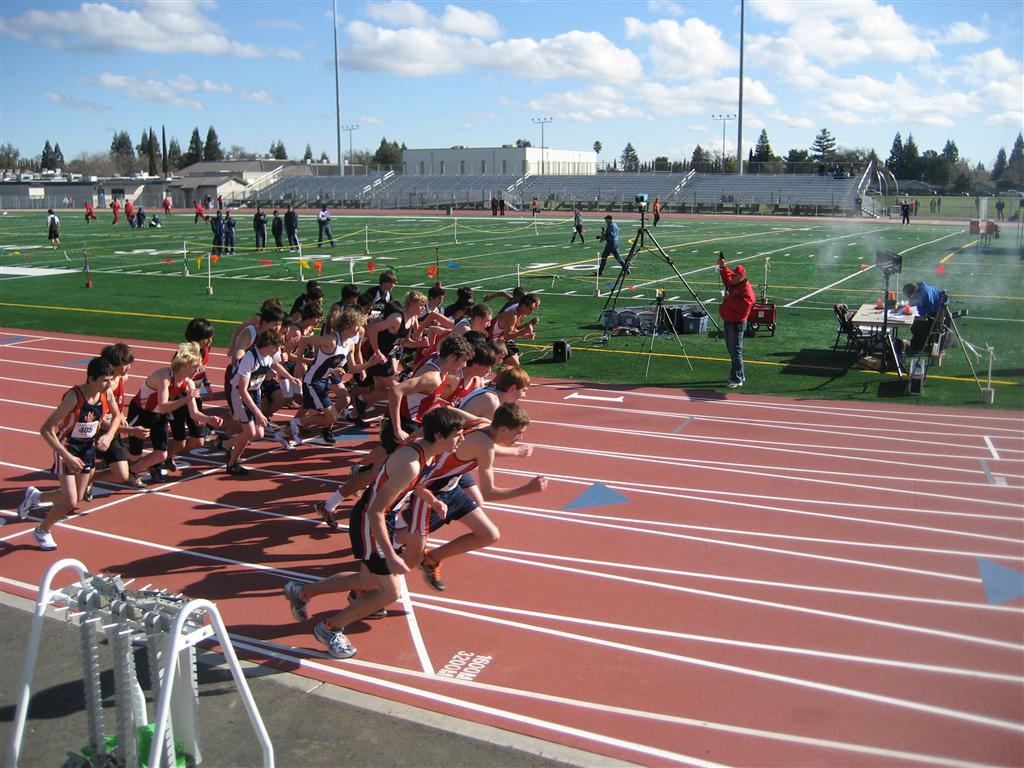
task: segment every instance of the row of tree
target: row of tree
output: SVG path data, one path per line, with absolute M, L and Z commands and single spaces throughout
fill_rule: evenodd
M 949 138 L 941 151 L 932 150 L 920 151 L 910 134 L 905 143 L 898 132 L 884 166 L 901 181 L 920 181 L 956 192 L 974 192 L 981 186 L 994 184 L 998 189 L 1019 188 L 1024 185 L 1024 135 L 1018 135 L 1008 156 L 1004 147 L 1000 148 L 990 173 L 981 162 L 973 167 L 961 157 L 955 142 Z M 823 166 L 843 171 L 853 168 L 862 172 L 872 160 L 882 164 L 873 149 L 840 147 L 828 128 L 822 128 L 816 136 L 809 149 L 790 149 L 783 158 L 772 150 L 766 129 L 762 129 L 755 147 L 749 150 L 745 173 L 807 173 Z M 692 169 L 706 173 L 736 173 L 736 159 L 697 145 L 689 160 L 670 161 L 667 156 L 657 156 L 650 162 L 641 162 L 637 152 L 631 143 L 627 143 L 618 158 L 612 160 L 612 170 L 631 172 L 687 172 Z M 603 148 L 601 141 L 596 141 L 592 147 L 599 156 Z M 529 146 L 529 142 L 518 140 L 516 146 Z

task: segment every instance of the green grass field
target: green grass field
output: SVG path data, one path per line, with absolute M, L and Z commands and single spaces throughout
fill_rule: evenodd
M 603 346 L 599 319 L 606 295 L 619 272 L 612 261 L 600 284 L 595 280 L 600 219 L 586 220 L 587 243 L 569 246 L 571 220 L 474 217 L 334 216 L 335 248 L 315 246 L 316 224 L 311 217 L 302 217 L 303 257 L 283 251 L 254 252 L 250 214 L 239 213 L 237 253 L 209 261 L 210 229 L 183 212 L 164 219 L 163 229 L 130 230 L 123 222 L 112 228 L 108 211 L 86 226 L 80 210 L 62 211 L 62 249 L 54 252 L 47 245 L 44 213 L 10 213 L 0 217 L 1 308 L 3 326 L 168 341 L 178 341 L 188 318 L 201 315 L 217 321 L 221 340 L 267 296 L 281 296 L 287 305 L 302 289 L 301 280 L 319 275 L 331 300 L 350 279 L 367 286 L 377 281 L 374 273 L 389 267 L 399 274 L 399 293 L 412 286 L 424 290 L 439 278 L 450 291 L 467 284 L 480 294 L 521 284 L 543 296 L 538 338 L 523 355 L 535 375 L 565 377 L 625 385 L 645 383 L 699 390 L 722 390 L 729 367 L 723 341 L 713 334 L 701 334 L 656 338 L 646 379 L 650 337 L 613 337 Z M 717 302 L 721 289 L 713 266 L 717 250 L 724 250 L 730 263 L 745 263 L 760 297 L 766 260 L 770 259 L 768 299 L 778 304 L 778 330 L 774 336 L 760 334 L 746 341 L 747 383 L 744 392 L 800 397 L 870 400 L 903 396 L 897 377 L 850 366 L 850 355 L 832 350 L 837 328 L 831 305 L 873 303 L 882 293 L 884 278 L 873 266 L 875 249 L 890 249 L 904 254 L 904 272 L 892 280 L 897 292 L 904 281 L 926 280 L 950 292 L 956 307 L 970 310 L 957 324 L 964 338 L 982 352 L 981 360 L 971 357 L 983 379 L 987 374 L 986 344 L 994 347 L 995 407 L 1024 406 L 1024 282 L 1014 223 L 990 246 L 980 247 L 962 224 L 902 226 L 886 221 L 666 218 L 652 234 L 702 301 Z M 941 367 L 932 367 L 923 395 L 902 397 L 908 404 L 981 405 L 980 393 L 960 346 L 948 350 Z M 638 254 L 617 306 L 653 304 L 656 289 L 664 287 L 668 302 L 690 303 L 692 296 L 661 256 L 649 249 Z M 572 360 L 559 364 L 551 362 L 550 343 L 563 337 L 573 344 Z M 634 214 L 619 217 L 625 253 L 639 223 Z M 84 258 L 87 253 L 93 289 L 85 289 Z

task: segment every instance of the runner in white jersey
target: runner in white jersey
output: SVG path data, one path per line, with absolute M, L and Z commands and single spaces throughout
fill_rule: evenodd
M 298 345 L 301 349 L 307 344 L 316 350 L 315 358 L 307 365 L 302 381 L 303 397 L 303 408 L 288 422 L 292 438 L 296 444 L 302 443 L 301 429 L 312 427 L 320 428 L 325 442 L 332 443 L 336 442 L 332 429 L 333 425 L 347 406 L 349 401 L 347 391 L 342 387 L 336 388 L 332 402 L 330 387 L 331 378 L 335 376 L 342 380 L 370 366 L 384 362 L 385 356 L 379 351 L 365 363 L 358 364 L 350 360 L 361 337 L 361 330 L 366 320 L 365 315 L 357 309 L 349 307 L 332 314 L 329 320 L 334 331 L 324 335 L 308 335 L 301 338 Z

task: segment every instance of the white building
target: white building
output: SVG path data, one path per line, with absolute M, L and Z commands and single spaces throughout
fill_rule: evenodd
M 472 148 L 461 146 L 444 149 L 406 149 L 403 153 L 403 174 L 407 176 L 446 177 L 475 176 L 482 177 L 540 175 L 589 175 L 597 173 L 597 154 L 591 150 L 570 150 L 506 145 L 502 147 L 488 148 Z

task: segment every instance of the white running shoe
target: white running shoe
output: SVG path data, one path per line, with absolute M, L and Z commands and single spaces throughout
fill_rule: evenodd
M 41 497 L 41 493 L 35 486 L 29 486 L 26 490 L 23 498 L 17 509 L 18 519 L 25 520 L 32 508 L 37 505 Z
M 57 545 L 50 531 L 43 531 L 38 527 L 33 530 L 33 537 L 42 550 L 48 551 L 57 550 Z

